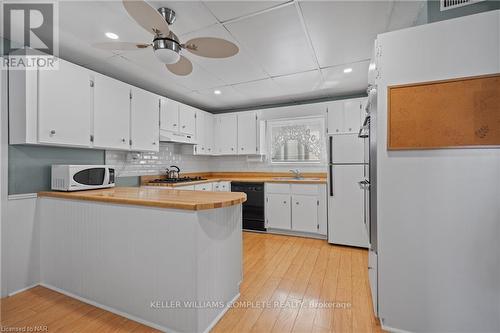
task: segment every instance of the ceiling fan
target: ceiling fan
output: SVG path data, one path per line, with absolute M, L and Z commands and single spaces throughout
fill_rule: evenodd
M 184 76 L 191 73 L 193 66 L 190 60 L 182 55 L 184 49 L 196 55 L 211 58 L 226 58 L 236 55 L 239 51 L 238 46 L 231 42 L 220 38 L 210 37 L 203 37 L 190 39 L 185 43 L 181 43 L 176 35 L 170 30 L 169 25 L 173 24 L 176 18 L 176 14 L 173 10 L 163 7 L 157 10 L 143 0 L 122 0 L 124 6 L 129 15 L 142 27 L 154 36 L 152 43 L 118 42 L 96 43 L 94 47 L 107 50 L 122 50 L 127 51 L 138 50 L 152 47 L 155 55 L 161 63 L 165 63 L 168 70 L 177 75 Z

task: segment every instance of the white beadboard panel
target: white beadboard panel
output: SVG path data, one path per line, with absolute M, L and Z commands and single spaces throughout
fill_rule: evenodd
M 5 233 L 3 240 L 4 241 L 3 248 L 6 261 L 3 267 L 6 278 L 7 293 L 12 294 L 39 283 L 40 279 L 39 234 L 40 231 L 37 219 L 37 198 L 35 196 L 21 199 L 6 200 L 6 219 L 1 222 L 6 223 L 3 229 Z
M 386 31 L 394 1 L 306 1 L 299 4 L 303 14 L 304 20 L 321 67 L 332 66 L 355 61 L 365 60 L 370 58 L 373 42 L 378 34 Z
M 223 22 L 241 17 L 268 9 L 278 5 L 285 2 L 283 1 L 204 1 L 204 3 L 209 9 L 216 17 L 219 21 Z
M 295 6 L 289 5 L 254 16 L 226 24 L 225 26 L 230 32 L 256 59 L 268 74 L 272 76 L 282 75 L 300 72 L 314 69 L 316 66 L 313 52 L 307 40 L 305 32 L 300 23 L 299 15 Z
M 94 302 L 103 307 L 152 323 L 169 331 L 186 332 L 205 332 L 226 309 L 222 307 L 212 308 L 188 308 L 183 302 L 201 302 L 210 301 L 226 303 L 234 299 L 239 293 L 242 259 L 241 205 L 199 212 L 79 201 L 49 198 L 39 198 L 40 207 L 42 283 Z M 149 305 L 154 302 L 181 301 L 183 306 L 155 309 Z

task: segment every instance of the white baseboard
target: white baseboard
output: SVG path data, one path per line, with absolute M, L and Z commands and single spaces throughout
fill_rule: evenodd
M 395 328 L 385 325 L 381 322 L 381 326 L 383 330 L 393 333 L 412 333 L 412 332 L 400 329 Z
M 40 285 L 47 288 L 83 302 L 113 313 L 131 320 L 137 322 L 164 332 L 181 333 L 173 329 L 149 322 L 140 318 L 104 305 L 82 297 L 78 296 L 66 291 L 50 285 L 44 283 L 40 283 Z
M 303 237 L 325 240 L 328 239 L 326 235 L 317 234 L 313 233 L 303 232 L 288 230 L 276 229 L 268 228 L 266 233 L 273 234 Z
M 39 283 L 34 283 L 36 284 L 33 284 L 29 286 L 23 288 L 12 292 L 7 295 L 8 297 L 13 296 L 17 294 L 33 288 L 39 285 Z
M 117 310 L 111 307 L 107 306 L 101 304 L 83 297 L 75 295 L 71 293 L 61 289 L 44 283 L 39 284 L 44 287 L 60 293 L 83 302 L 113 313 L 131 320 L 145 325 L 156 329 L 164 332 L 175 333 L 181 333 L 170 328 L 149 322 L 133 315 Z M 209 333 L 210 331 L 230 308 L 230 306 L 226 306 L 223 311 L 218 314 L 203 333 Z M 234 303 L 240 296 L 240 292 L 228 303 L 230 304 Z
M 204 332 L 205 333 L 209 333 L 212 329 L 225 314 L 230 308 L 230 305 L 227 305 L 222 312 L 217 315 Z M 229 303 L 229 304 L 233 304 L 240 296 L 240 293 L 238 293 Z

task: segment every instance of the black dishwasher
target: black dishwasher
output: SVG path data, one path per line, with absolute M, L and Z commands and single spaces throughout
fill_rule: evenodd
M 251 230 L 266 231 L 265 225 L 264 204 L 264 183 L 233 182 L 231 182 L 231 192 L 244 192 L 247 196 L 247 201 L 243 203 L 242 219 L 243 229 Z

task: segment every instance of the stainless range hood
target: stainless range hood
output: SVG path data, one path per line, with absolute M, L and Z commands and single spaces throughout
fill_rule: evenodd
M 169 142 L 187 144 L 191 144 L 193 145 L 198 144 L 197 143 L 193 135 L 171 132 L 172 131 L 162 130 L 160 128 L 160 142 Z

